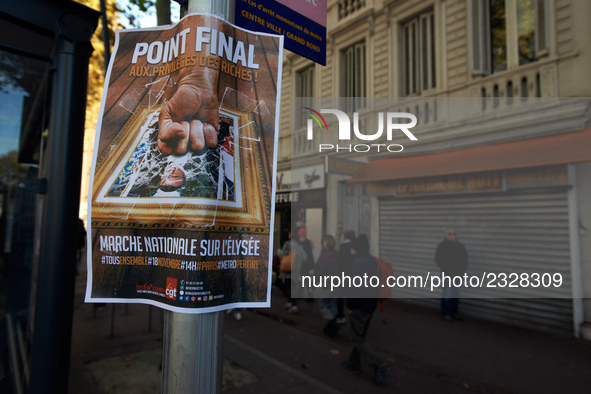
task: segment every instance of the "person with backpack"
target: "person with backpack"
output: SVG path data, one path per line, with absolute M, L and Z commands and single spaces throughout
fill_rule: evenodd
M 282 291 L 287 301 L 284 307 L 290 314 L 298 314 L 299 310 L 297 305 L 297 301 L 291 291 L 299 291 L 298 280 L 303 262 L 308 258 L 304 250 L 297 241 L 292 239 L 291 232 L 288 232 L 288 239 L 285 243 L 282 249 L 278 250 L 277 254 L 280 259 L 280 270 L 275 283 Z
M 363 360 L 374 369 L 373 384 L 381 385 L 389 368 L 388 362 L 379 357 L 374 349 L 367 339 L 369 324 L 378 304 L 379 290 L 371 288 L 358 288 L 352 287 L 348 292 L 346 302 L 348 327 L 354 346 L 347 361 L 343 361 L 343 367 L 356 374 L 361 374 L 361 361 Z M 361 234 L 351 245 L 351 250 L 354 256 L 353 261 L 347 273 L 352 277 L 362 277 L 366 275 L 370 277 L 378 276 L 377 260 L 369 252 L 369 242 L 366 234 Z
M 319 288 L 314 290 L 315 297 L 318 298 L 318 306 L 323 318 L 327 322 L 322 332 L 327 336 L 333 338 L 337 337 L 340 328 L 337 324 L 336 320 L 337 312 L 337 295 L 338 291 L 325 288 Z M 334 276 L 338 276 L 340 272 L 339 261 L 339 253 L 335 250 L 336 246 L 336 239 L 331 235 L 324 235 L 322 244 L 323 248 L 315 267 L 314 275 L 319 278 Z
M 306 256 L 305 260 L 303 260 L 300 275 L 312 275 L 315 267 L 314 255 L 313 252 L 314 246 L 311 240 L 307 239 L 307 232 L 305 227 L 301 226 L 298 230 L 297 234 L 298 236 L 297 241 L 304 251 Z M 304 294 L 302 294 L 306 302 L 313 302 L 310 292 L 306 289 L 302 289 Z

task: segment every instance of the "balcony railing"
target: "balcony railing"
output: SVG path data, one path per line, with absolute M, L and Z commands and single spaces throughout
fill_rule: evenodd
M 366 0 L 338 0 L 338 19 L 339 21 L 349 16 L 366 7 Z
M 532 138 L 578 130 L 590 121 L 591 101 L 587 98 L 492 97 L 418 97 L 397 99 L 389 98 L 368 99 L 368 106 L 364 109 L 358 109 L 356 122 L 353 113 L 348 113 L 351 124 L 351 140 L 339 140 L 339 126 L 336 115 L 324 112 L 323 116 L 327 123 L 328 129 L 321 129 L 314 121 L 312 139 L 308 139 L 307 128 L 301 128 L 293 131 L 291 138 L 291 148 L 292 159 L 313 158 L 328 151 L 319 151 L 320 143 L 336 146 L 327 154 L 348 155 L 348 145 L 368 145 L 373 148 L 360 147 L 356 152 L 362 153 L 361 149 L 370 149 L 366 152 L 371 155 L 375 149 L 373 144 L 399 144 L 404 146 L 404 150 L 395 154 L 400 155 L 415 155 L 509 141 Z M 417 124 L 409 130 L 418 140 L 411 140 L 402 130 L 394 128 L 391 133 L 391 140 L 387 140 L 387 115 L 390 112 L 410 113 L 417 118 Z M 362 135 L 369 136 L 377 133 L 380 128 L 380 119 L 382 131 L 381 138 L 374 140 L 359 139 L 353 130 L 355 123 Z M 340 108 L 334 104 L 320 103 L 314 106 L 320 113 L 322 108 Z M 410 120 L 402 116 L 391 123 L 408 123 Z M 335 149 L 338 143 L 340 150 Z

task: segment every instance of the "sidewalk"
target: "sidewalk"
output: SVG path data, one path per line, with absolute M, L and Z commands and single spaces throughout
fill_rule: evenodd
M 383 314 L 376 312 L 369 328 L 370 341 L 393 366 L 383 386 L 401 392 L 454 392 L 458 391 L 535 393 L 552 392 L 587 393 L 591 387 L 591 343 L 581 340 L 550 335 L 479 320 L 467 320 L 462 322 L 450 323 L 439 318 L 437 311 L 398 302 L 388 302 Z M 326 339 L 320 335 L 322 324 L 316 305 L 299 301 L 298 305 L 301 311 L 300 315 L 292 316 L 281 309 L 282 302 L 275 302 L 269 311 L 259 310 L 257 315 L 263 314 L 284 321 L 283 325 L 323 340 L 313 351 L 314 365 L 321 358 L 333 364 L 334 377 L 324 375 L 323 382 L 335 388 L 341 387 L 340 382 L 346 375 L 346 371 L 339 370 L 341 360 L 345 360 L 351 347 L 347 340 L 345 326 L 341 331 L 341 336 L 335 340 Z M 364 367 L 363 374 L 354 378 L 365 381 L 363 392 L 382 391 L 370 383 L 373 372 L 368 367 Z M 299 340 L 302 334 L 298 334 L 298 341 L 290 348 L 310 347 L 306 341 Z M 333 347 L 340 351 L 339 357 L 324 357 Z M 234 335 L 233 329 L 234 323 L 227 323 L 225 335 Z M 353 392 L 346 383 L 340 392 Z M 242 331 L 247 322 L 235 322 L 242 325 Z
M 241 322 L 234 320 L 230 314 L 226 315 L 224 348 L 225 360 L 224 378 L 225 390 L 230 393 L 307 393 L 397 392 L 406 393 L 444 392 L 481 392 L 488 393 L 505 392 L 528 393 L 550 392 L 587 393 L 591 387 L 591 343 L 573 338 L 560 337 L 478 320 L 450 323 L 440 319 L 434 310 L 396 302 L 388 302 L 384 313 L 375 312 L 369 331 L 370 339 L 374 346 L 392 365 L 383 386 L 377 387 L 370 382 L 374 372 L 364 365 L 362 375 L 354 375 L 342 369 L 341 362 L 347 358 L 351 346 L 344 326 L 337 339 L 330 339 L 322 335 L 323 322 L 316 304 L 299 300 L 300 315 L 290 315 L 282 307 L 284 299 L 274 287 L 271 309 L 243 310 Z M 116 306 L 112 339 L 111 334 L 112 304 L 107 305 L 93 317 L 93 305 L 82 303 L 86 280 L 78 278 L 76 290 L 70 385 L 70 393 L 160 393 L 161 326 L 159 309 L 153 307 L 150 332 L 149 306 L 136 304 Z

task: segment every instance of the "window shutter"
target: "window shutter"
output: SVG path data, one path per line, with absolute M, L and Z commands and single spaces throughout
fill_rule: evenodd
M 471 64 L 472 75 L 486 75 L 490 74 L 491 59 L 490 38 L 490 8 L 488 0 L 469 0 L 470 30 Z
M 312 98 L 314 95 L 314 65 L 313 65 L 296 72 L 295 93 L 295 97 L 302 97 L 303 106 L 312 106 Z M 294 116 L 294 128 L 299 129 L 305 127 L 308 117 L 303 113 Z
M 543 56 L 548 55 L 549 49 L 549 19 L 548 0 L 536 0 L 535 7 L 536 5 L 535 12 L 536 23 L 535 30 L 535 45 L 536 57 L 539 58 Z
M 355 57 L 356 65 L 356 76 L 355 81 L 356 85 L 355 94 L 355 98 L 357 96 L 355 108 L 365 108 L 366 84 L 367 73 L 366 72 L 366 50 L 365 43 L 361 43 L 356 45 Z

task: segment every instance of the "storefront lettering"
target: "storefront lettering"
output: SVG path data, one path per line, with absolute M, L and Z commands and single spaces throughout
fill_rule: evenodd
M 472 174 L 443 176 L 417 179 L 403 180 L 385 183 L 369 185 L 367 189 L 368 194 L 373 195 L 386 195 L 393 194 L 399 196 L 453 193 L 459 193 L 483 191 L 500 191 L 504 190 L 502 172 L 493 172 L 492 173 Z
M 289 203 L 294 202 L 298 202 L 299 200 L 299 193 L 297 192 L 292 192 L 288 193 L 277 193 L 276 196 L 276 204 Z
M 562 167 L 541 168 L 543 169 L 519 171 L 512 173 L 506 175 L 506 181 L 513 186 L 515 184 L 534 184 L 542 182 L 565 182 L 567 179 L 566 166 L 560 166 Z

